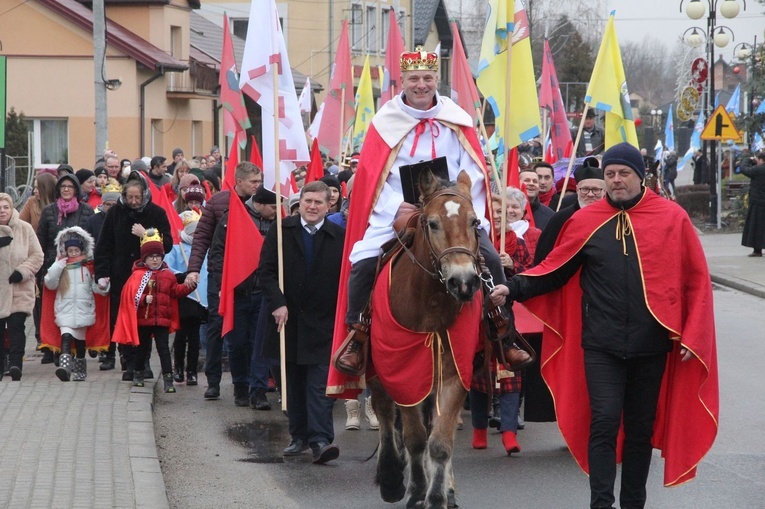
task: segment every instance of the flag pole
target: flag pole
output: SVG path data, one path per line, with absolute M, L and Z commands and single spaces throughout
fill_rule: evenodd
M 276 205 L 277 251 L 278 280 L 280 291 L 284 293 L 283 249 L 281 203 L 281 186 L 280 165 L 279 136 L 279 97 L 278 64 L 272 62 L 271 67 L 273 77 L 274 123 L 275 183 Z M 280 366 L 282 401 L 282 410 L 287 411 L 286 368 L 286 323 L 281 326 L 280 333 L 280 355 L 281 361 Z
M 589 104 L 585 103 L 585 106 L 581 118 L 579 127 L 577 133 L 576 139 L 573 146 L 563 184 L 561 198 L 558 202 L 556 212 L 559 211 L 563 200 L 562 199 L 564 195 L 576 156 L 576 151 L 581 138 L 583 127 L 589 107 Z
M 341 98 L 340 105 L 341 103 L 340 116 L 340 127 L 339 125 L 340 132 L 340 136 L 338 158 L 338 164 L 342 161 L 344 145 L 344 139 L 345 131 L 344 126 L 345 118 L 344 120 L 345 100 L 345 89 L 343 86 L 341 89 Z
M 502 200 L 502 209 L 504 213 L 501 216 L 500 247 L 500 251 L 504 251 L 507 223 L 507 187 L 509 171 L 511 171 L 509 166 L 510 160 L 510 150 L 508 146 L 509 136 L 511 124 L 510 117 L 508 113 L 509 107 L 511 103 L 511 80 L 512 74 L 511 70 L 512 52 L 512 41 L 514 33 L 514 25 L 512 30 L 508 31 L 507 36 L 506 61 L 505 103 L 504 122 L 503 142 L 504 154 L 504 169 L 502 173 L 500 192 Z
M 498 191 L 501 184 L 500 176 L 494 156 L 489 146 L 489 140 L 483 119 L 482 113 L 482 109 L 478 107 L 475 108 L 478 117 L 479 123 L 479 132 L 483 137 L 486 142 L 486 146 L 489 159 L 492 169 L 494 177 L 497 183 Z M 484 103 L 485 106 L 485 100 Z

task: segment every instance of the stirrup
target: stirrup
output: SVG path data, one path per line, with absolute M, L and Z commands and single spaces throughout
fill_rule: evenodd
M 359 377 L 365 373 L 369 349 L 369 331 L 368 324 L 359 323 L 352 326 L 347 336 L 333 355 L 331 360 L 332 364 L 339 372 L 349 376 Z

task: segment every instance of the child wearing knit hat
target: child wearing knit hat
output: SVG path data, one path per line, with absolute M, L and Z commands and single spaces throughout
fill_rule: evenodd
M 150 356 L 153 336 L 161 362 L 165 393 L 174 393 L 171 358 L 169 348 L 169 334 L 180 327 L 177 298 L 186 297 L 195 287 L 178 283 L 175 276 L 164 261 L 164 250 L 162 237 L 155 228 L 149 228 L 141 239 L 140 258 L 134 265 L 132 274 L 123 288 L 117 322 L 115 327 L 113 340 L 117 343 L 126 344 L 137 347 L 135 362 L 133 385 L 137 387 L 144 387 L 144 374 L 146 359 Z

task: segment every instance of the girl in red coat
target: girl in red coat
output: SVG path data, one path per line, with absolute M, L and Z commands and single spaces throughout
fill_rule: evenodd
M 149 228 L 141 240 L 141 259 L 134 264 L 132 274 L 123 288 L 118 318 L 114 333 L 114 342 L 137 346 L 133 383 L 134 386 L 143 387 L 145 363 L 151 352 L 151 340 L 153 335 L 161 364 L 165 393 L 174 393 L 171 356 L 168 341 L 169 333 L 179 328 L 179 319 L 177 299 L 188 295 L 195 287 L 176 283 L 176 277 L 163 261 L 164 249 L 161 235 L 153 228 Z

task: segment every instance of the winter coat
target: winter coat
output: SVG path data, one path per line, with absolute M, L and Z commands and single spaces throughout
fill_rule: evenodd
M 96 278 L 111 277 L 112 291 L 119 295 L 125 283 L 132 274 L 134 263 L 140 259 L 140 238 L 132 234 L 132 228 L 135 223 L 141 224 L 145 228 L 156 228 L 162 236 L 165 253 L 170 252 L 173 244 L 170 225 L 167 215 L 163 208 L 153 203 L 145 179 L 137 172 L 132 172 L 127 180 L 140 179 L 144 195 L 143 203 L 137 208 L 130 207 L 124 200 L 125 188 L 119 201 L 108 210 L 96 244 L 94 259 L 95 263 Z
M 262 248 L 258 276 L 270 313 L 285 304 L 288 309 L 288 319 L 286 323 L 286 361 L 304 365 L 327 365 L 330 361 L 337 298 L 340 281 L 340 271 L 346 230 L 327 220 L 315 234 L 314 261 L 310 269 L 306 270 L 306 256 L 303 237 L 303 228 L 299 216 L 291 216 L 282 221 L 283 242 L 284 292 L 279 289 L 277 253 L 277 227 L 272 228 L 267 235 Z M 279 336 L 274 319 L 267 319 L 263 353 L 267 358 L 279 358 Z
M 37 230 L 37 236 L 44 254 L 43 268 L 46 269 L 51 266 L 56 259 L 56 247 L 55 240 L 59 232 L 64 229 L 73 226 L 77 226 L 84 228 L 89 217 L 93 215 L 94 211 L 88 204 L 80 203 L 76 211 L 62 218 L 61 224 L 57 224 L 58 220 L 59 209 L 57 203 L 54 202 L 43 208 Z M 79 183 L 76 178 L 68 178 L 68 180 L 75 185 L 75 196 L 80 196 Z M 61 180 L 66 177 L 62 177 L 57 184 L 57 197 Z
M 80 328 L 94 325 L 96 318 L 96 307 L 93 293 L 97 292 L 101 295 L 108 295 L 109 286 L 103 289 L 99 288 L 92 272 L 92 263 L 93 249 L 93 239 L 86 231 L 78 227 L 73 227 L 61 231 L 56 239 L 58 253 L 61 257 L 49 267 L 44 279 L 45 286 L 51 290 L 57 290 L 54 303 L 55 323 L 60 327 Z M 83 253 L 85 263 L 81 262 L 67 263 L 65 241 L 72 237 L 79 237 L 84 244 Z M 69 283 L 65 293 L 59 288 L 61 276 L 65 271 L 67 275 Z
M 218 223 L 229 207 L 230 191 L 221 191 L 207 201 L 202 212 L 202 216 L 196 228 L 194 236 L 194 240 L 188 265 L 190 272 L 199 272 L 204 259 L 212 244 L 213 237 Z M 211 260 L 208 260 L 208 270 L 214 270 Z M 222 266 L 217 268 L 218 271 L 222 271 Z
M 42 265 L 43 261 L 43 253 L 36 235 L 30 224 L 21 220 L 18 212 L 14 208 L 8 225 L 0 225 L 0 241 L 8 237 L 12 239 L 8 245 L 0 248 L 0 319 L 6 318 L 13 313 L 24 312 L 27 316 L 32 313 L 35 301 L 35 275 Z M 9 278 L 14 271 L 18 271 L 24 277 L 20 283 L 9 284 Z M 0 199 L 6 199 L 7 195 L 1 194 Z M 12 201 L 9 196 L 6 201 L 10 202 L 12 207 Z
M 170 327 L 173 317 L 173 308 L 177 309 L 177 299 L 187 296 L 193 290 L 177 282 L 175 276 L 164 262 L 160 269 L 152 273 L 150 280 L 142 294 L 137 310 L 137 323 L 139 327 L 152 326 Z M 132 277 L 139 282 L 148 269 L 142 261 L 135 263 Z M 152 295 L 152 302 L 147 305 L 146 300 L 146 295 Z
M 182 276 L 185 280 L 185 275 L 188 271 L 187 260 L 189 259 L 191 248 L 190 244 L 183 241 L 179 245 L 174 245 L 170 253 L 165 256 L 165 261 L 170 269 L 178 276 Z M 207 258 L 205 258 L 199 273 L 199 281 L 196 290 L 189 294 L 188 298 L 197 302 L 205 308 L 208 307 L 207 293 L 208 283 Z

